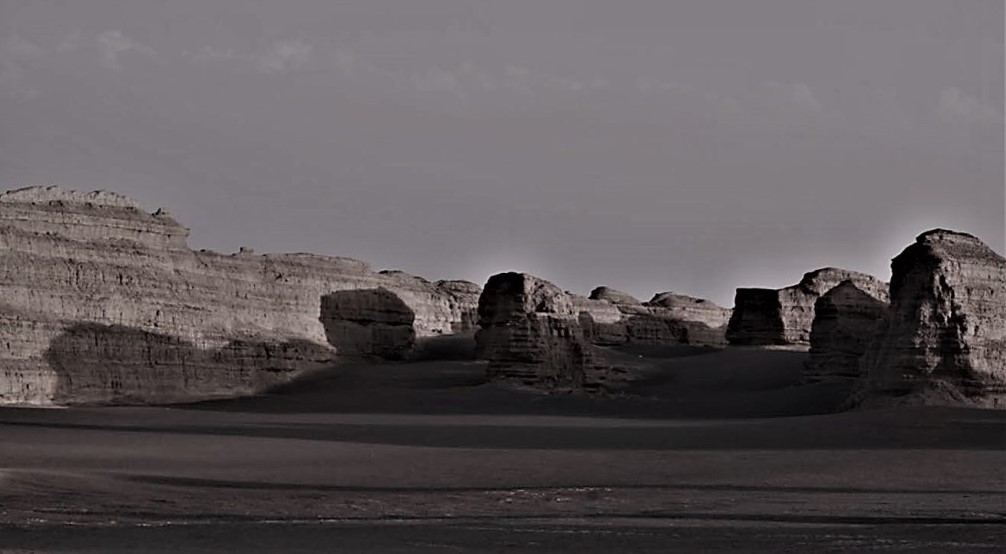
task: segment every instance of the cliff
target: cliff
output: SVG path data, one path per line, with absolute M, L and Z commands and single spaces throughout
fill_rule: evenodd
M 549 282 L 527 274 L 505 273 L 491 277 L 479 300 L 479 331 L 477 336 L 482 356 L 489 360 L 489 378 L 513 381 L 541 388 L 570 387 L 589 390 L 609 389 L 633 377 L 626 370 L 608 361 L 603 348 L 628 344 L 722 344 L 724 327 L 730 312 L 704 300 L 667 293 L 658 294 L 652 302 L 642 303 L 627 294 L 605 287 L 596 288 L 589 298 L 565 292 Z
M 541 388 L 565 387 L 594 388 L 602 385 L 604 377 L 595 364 L 592 345 L 585 338 L 578 322 L 578 313 L 575 303 L 570 296 L 551 283 L 527 274 L 515 273 L 505 273 L 492 276 L 486 284 L 479 301 L 478 313 L 480 329 L 476 335 L 482 356 L 488 360 L 488 374 L 491 379 L 513 381 Z
M 0 403 L 168 402 L 254 393 L 330 362 L 338 350 L 397 354 L 399 337 L 380 333 L 369 344 L 350 333 L 346 338 L 338 329 L 368 318 L 378 323 L 386 314 L 395 326 L 403 320 L 399 313 L 375 311 L 371 295 L 343 298 L 332 307 L 330 294 L 342 291 L 384 290 L 413 314 L 407 334 L 421 338 L 473 332 L 479 287 L 455 282 L 434 283 L 399 272 L 374 272 L 364 261 L 303 254 L 264 255 L 193 252 L 187 246 L 188 231 L 161 209 L 151 215 L 130 199 L 108 192 L 81 193 L 52 187 L 33 187 L 0 195 L 0 399 Z M 330 300 L 324 314 L 321 307 L 327 296 Z
M 798 284 L 781 289 L 743 288 L 737 289 L 734 309 L 726 330 L 726 338 L 731 345 L 746 346 L 773 346 L 804 350 L 809 349 L 811 329 L 814 319 L 816 301 L 822 295 L 844 281 L 850 281 L 861 290 L 881 301 L 886 301 L 888 296 L 886 284 L 870 275 L 837 268 L 824 268 L 805 274 Z
M 971 235 L 943 230 L 932 230 L 921 235 L 892 261 L 891 307 L 880 329 L 863 358 L 865 381 L 861 395 L 867 403 L 896 403 L 971 404 L 1001 408 L 1006 407 L 1006 259 Z
M 810 382 L 828 380 L 852 381 L 860 376 L 860 361 L 875 334 L 879 322 L 884 319 L 889 304 L 859 289 L 853 281 L 844 281 L 817 299 L 815 306 L 815 316 L 810 335 L 810 356 L 803 375 L 804 380 Z

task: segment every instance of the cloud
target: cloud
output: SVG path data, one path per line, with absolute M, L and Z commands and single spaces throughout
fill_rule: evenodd
M 1003 120 L 996 109 L 982 102 L 978 99 L 963 92 L 958 87 L 948 87 L 941 90 L 937 104 L 936 111 L 937 116 L 947 121 L 958 123 L 985 123 L 1002 124 Z
M 229 60 L 235 58 L 235 52 L 231 49 L 220 49 L 209 46 L 205 46 L 191 56 L 194 61 L 204 63 L 208 63 Z
M 120 56 L 129 52 L 136 52 L 146 54 L 151 56 L 155 54 L 152 49 L 125 35 L 121 31 L 115 30 L 104 32 L 97 37 L 102 64 L 112 69 L 120 69 L 119 58 Z
M 464 61 L 453 69 L 436 66 L 421 73 L 412 73 L 410 80 L 413 88 L 422 92 L 432 92 L 449 93 L 462 98 L 482 93 L 514 93 L 524 96 L 533 97 L 541 93 L 557 92 L 571 94 L 585 93 L 606 88 L 611 84 L 604 78 L 580 79 L 537 71 L 522 65 L 508 64 L 495 70 L 485 69 L 469 61 Z
M 25 73 L 25 66 L 32 60 L 37 58 L 43 54 L 42 48 L 16 35 L 12 35 L 0 44 L 0 89 L 12 97 L 26 99 L 34 98 L 39 92 L 28 84 Z
M 314 47 L 298 39 L 274 42 L 267 51 L 258 58 L 258 68 L 265 73 L 280 73 L 302 67 L 309 61 Z
M 452 72 L 447 71 L 439 67 L 433 67 L 424 74 L 413 76 L 413 85 L 420 91 L 425 92 L 447 92 L 456 94 L 462 97 L 465 96 L 462 83 L 458 76 Z
M 765 90 L 777 100 L 783 102 L 792 108 L 809 113 L 819 113 L 824 111 L 824 107 L 807 84 L 798 82 L 792 83 L 784 83 L 776 81 L 769 81 L 764 84 Z

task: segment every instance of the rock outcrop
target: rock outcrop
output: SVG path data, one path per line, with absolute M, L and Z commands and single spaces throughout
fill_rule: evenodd
M 551 283 L 527 274 L 505 273 L 491 277 L 479 300 L 479 331 L 477 335 L 481 356 L 489 361 L 490 378 L 514 381 L 541 388 L 569 387 L 592 390 L 613 388 L 633 377 L 626 370 L 608 362 L 602 348 L 631 344 L 654 345 L 682 344 L 703 345 L 722 345 L 724 328 L 730 311 L 703 300 L 669 293 L 658 294 L 651 302 L 643 303 L 627 294 L 605 287 L 595 289 L 589 298 L 563 291 Z
M 978 405 L 1006 408 L 1006 259 L 972 235 L 944 230 L 933 230 L 923 234 L 892 261 L 891 307 L 874 341 L 863 358 L 865 381 L 861 395 L 866 402 L 904 402 Z
M 589 296 L 589 300 L 601 300 L 617 306 L 641 306 L 642 304 L 639 300 L 627 293 L 605 286 L 599 286 L 592 290 Z
M 722 346 L 726 344 L 725 332 L 732 313 L 730 309 L 718 305 L 708 300 L 669 292 L 657 293 L 646 305 L 653 314 L 665 320 L 676 321 L 684 328 L 685 332 L 682 342 L 693 345 L 704 346 Z
M 580 311 L 581 323 L 590 341 L 600 345 L 637 344 L 686 344 L 698 346 L 725 346 L 725 328 L 730 316 L 730 310 L 709 301 L 669 292 L 658 293 L 648 302 L 641 302 L 627 294 L 607 287 L 599 287 L 593 290 L 589 299 L 580 299 L 577 304 Z
M 856 287 L 881 301 L 887 301 L 887 284 L 867 274 L 836 268 L 824 268 L 805 274 L 799 284 L 781 289 L 739 288 L 736 293 L 735 304 L 726 332 L 726 337 L 731 345 L 746 346 L 773 346 L 805 350 L 810 348 L 810 334 L 814 316 L 814 306 L 819 297 L 844 281 L 851 281 Z
M 504 273 L 492 276 L 485 286 L 479 301 L 478 313 L 480 329 L 476 335 L 482 357 L 488 360 L 488 376 L 495 380 L 515 381 L 526 385 L 547 389 L 561 387 L 591 390 L 605 388 L 616 376 L 615 372 L 597 362 L 593 345 L 585 337 L 579 322 L 579 308 L 571 296 L 549 282 L 527 274 L 517 273 Z
M 163 210 L 148 215 L 136 202 L 111 192 L 81 193 L 50 187 L 36 187 L 0 194 L 0 403 L 135 402 L 165 402 L 247 394 L 287 380 L 331 360 L 340 345 L 329 342 L 337 326 L 360 325 L 368 316 L 366 309 L 344 309 L 345 321 L 339 324 L 338 310 L 322 310 L 323 298 L 340 291 L 385 290 L 414 314 L 408 334 L 417 339 L 473 332 L 478 293 L 476 284 L 452 282 L 433 283 L 401 272 L 375 272 L 363 261 L 306 254 L 255 255 L 247 251 L 230 255 L 188 249 L 187 230 Z M 368 341 L 355 341 L 368 354 L 398 354 L 404 346 L 400 333 L 386 334 L 373 328 Z
M 889 304 L 862 290 L 852 281 L 846 280 L 817 299 L 815 306 L 815 315 L 810 335 L 810 356 L 805 367 L 803 378 L 805 382 L 830 381 L 836 380 L 851 381 L 860 376 L 860 361 L 875 334 L 879 323 L 887 313 Z

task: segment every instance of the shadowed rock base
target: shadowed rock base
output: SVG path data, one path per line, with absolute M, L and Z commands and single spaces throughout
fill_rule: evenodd
M 853 281 L 845 281 L 818 298 L 815 304 L 815 317 L 810 335 L 811 343 L 810 356 L 803 377 L 806 382 L 830 380 L 853 380 L 860 377 L 860 361 L 875 333 L 879 323 L 887 313 L 888 304 L 859 289 Z
M 123 326 L 91 324 L 81 324 L 69 328 L 52 342 L 45 358 L 56 379 L 54 401 L 66 403 L 163 403 L 258 393 L 310 370 L 323 367 L 332 361 L 335 352 L 326 346 L 300 340 L 269 342 L 234 340 L 219 348 L 202 349 L 178 338 Z

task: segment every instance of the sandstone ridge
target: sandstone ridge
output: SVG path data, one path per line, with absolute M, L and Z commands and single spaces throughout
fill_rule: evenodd
M 255 255 L 247 251 L 230 255 L 187 248 L 188 231 L 161 209 L 151 215 L 125 196 L 106 192 L 83 193 L 51 187 L 32 187 L 0 195 L 0 404 L 35 404 L 89 402 L 168 402 L 254 393 L 331 361 L 337 352 L 397 356 L 413 342 L 429 337 L 474 333 L 478 285 L 453 281 L 432 282 L 401 272 L 376 272 L 360 260 L 304 254 Z M 362 294 L 339 303 L 339 310 L 322 310 L 323 299 L 336 292 L 382 289 L 381 302 Z M 361 326 L 360 314 L 370 319 L 370 341 L 332 331 L 348 322 Z M 383 309 L 391 303 L 412 314 L 408 324 L 393 310 Z M 409 327 L 400 334 L 375 331 L 382 325 Z

